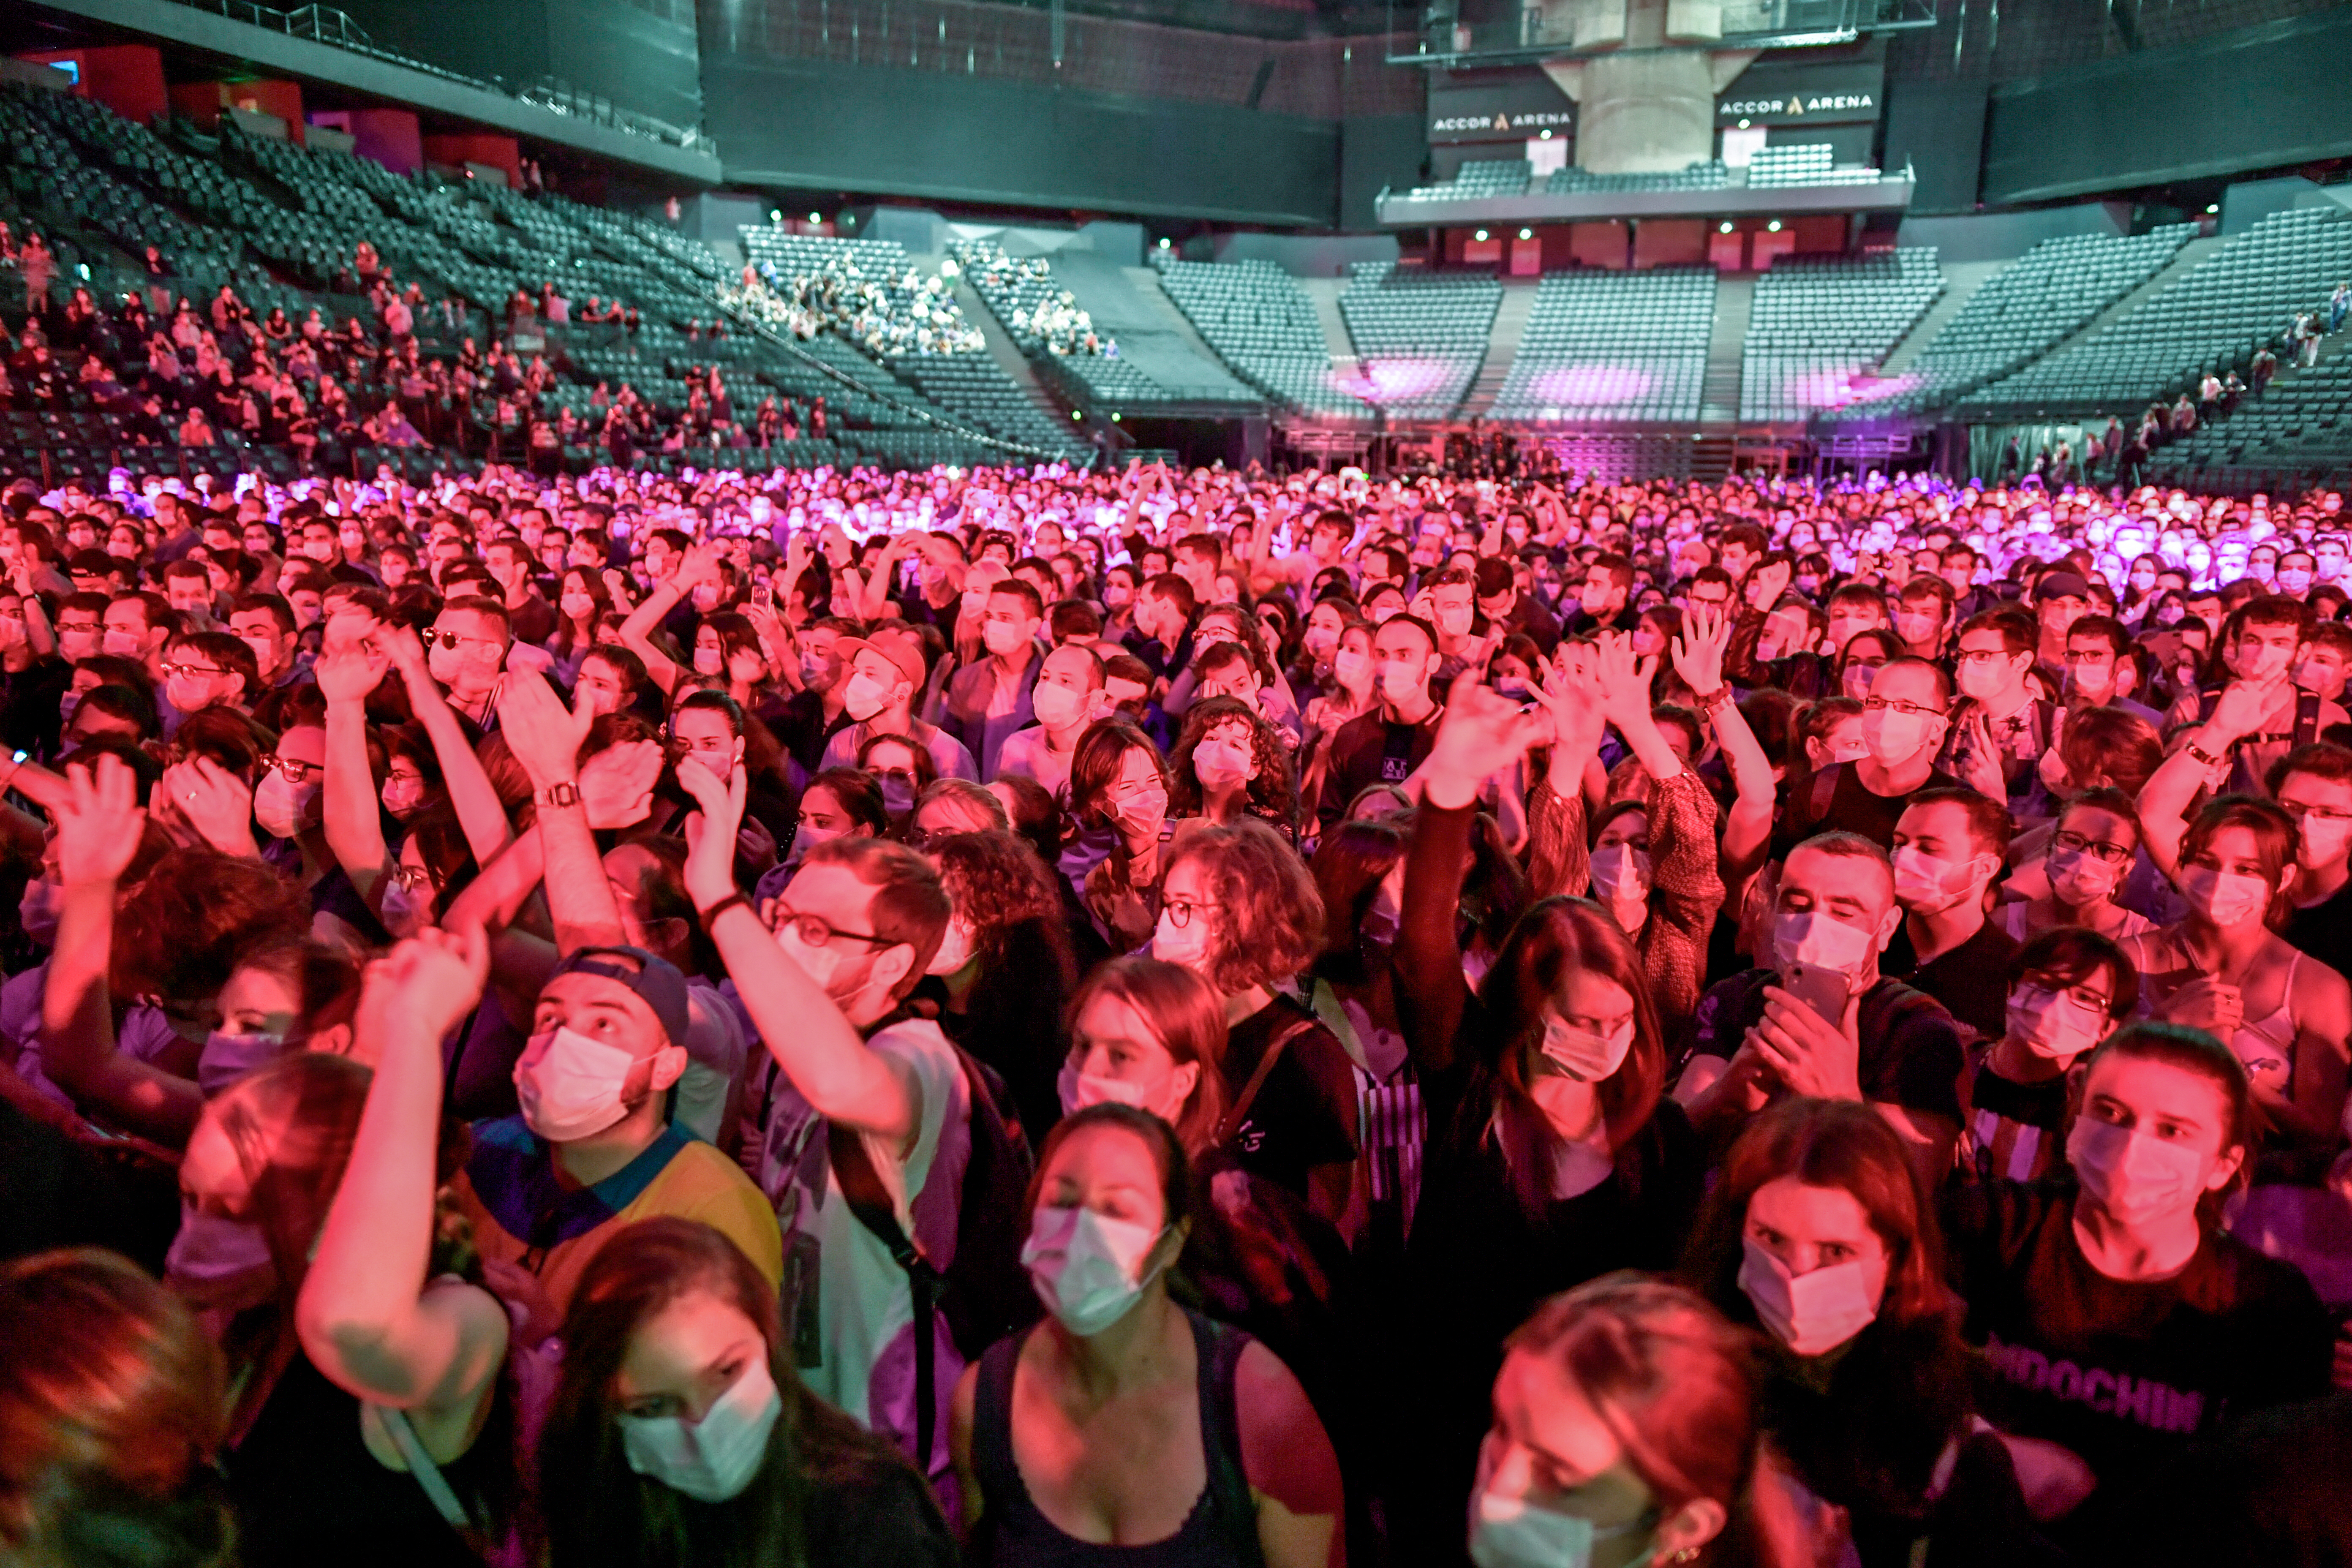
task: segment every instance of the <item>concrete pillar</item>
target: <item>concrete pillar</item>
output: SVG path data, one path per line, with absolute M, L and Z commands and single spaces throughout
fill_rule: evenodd
M 1599 26 L 1588 40 L 1586 22 L 1616 0 L 1582 0 L 1576 10 L 1578 48 L 1591 43 L 1621 44 L 1624 49 L 1543 63 L 1548 76 L 1579 106 L 1576 142 L 1577 166 L 1599 174 L 1672 172 L 1713 156 L 1715 97 L 1755 58 L 1755 51 L 1670 47 L 1721 37 L 1718 0 L 1622 0 L 1622 22 L 1614 30 Z

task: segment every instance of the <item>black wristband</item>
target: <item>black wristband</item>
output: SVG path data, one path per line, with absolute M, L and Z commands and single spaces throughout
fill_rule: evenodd
M 730 908 L 740 905 L 748 909 L 751 908 L 751 900 L 739 889 L 705 910 L 697 910 L 698 916 L 706 929 L 721 914 Z

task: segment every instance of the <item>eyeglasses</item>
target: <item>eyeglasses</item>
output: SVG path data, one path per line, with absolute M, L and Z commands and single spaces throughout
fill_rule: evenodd
M 1943 715 L 1941 710 L 1906 700 L 1873 696 L 1864 700 L 1864 706 L 1866 711 L 1895 711 L 1908 714 L 1935 717 Z
M 289 784 L 299 784 L 306 783 L 314 775 L 323 775 L 326 765 L 322 763 L 312 763 L 271 754 L 259 758 L 259 766 L 265 771 L 275 770 L 283 775 Z
M 1163 901 L 1163 911 L 1168 915 L 1171 926 L 1180 930 L 1188 928 L 1197 911 L 1214 909 L 1219 907 L 1211 903 L 1171 900 Z
M 2299 823 L 2306 819 L 2327 823 L 2352 821 L 2352 814 L 2292 801 L 2282 801 L 2277 804 Z
M 824 947 L 837 939 L 846 938 L 877 946 L 892 946 L 895 940 L 874 933 L 849 931 L 835 927 L 821 917 L 795 912 L 779 906 L 776 911 L 775 931 L 780 934 L 788 928 L 793 931 L 803 943 L 812 947 Z
M 2120 865 L 2131 859 L 2135 852 L 2131 847 L 2093 839 L 2071 830 L 2061 830 L 2052 837 L 2052 848 L 2089 855 L 2109 865 Z
M 391 874 L 390 882 L 411 892 L 437 891 L 437 879 L 428 867 L 404 865 L 396 866 Z
M 2014 657 L 2005 648 L 1997 650 L 1958 650 L 1955 663 L 1960 665 L 1966 665 L 1974 662 L 1998 660 Z
M 2112 998 L 2093 989 L 2086 984 L 2065 984 L 2047 976 L 2034 975 L 2019 985 L 2020 995 L 2027 997 L 2044 995 L 2063 997 L 2080 1007 L 2104 1017 L 2110 1014 L 2113 1005 Z
M 492 640 L 436 628 L 429 628 L 421 634 L 423 644 L 429 648 L 436 643 L 445 650 L 453 651 L 462 643 L 487 643 Z
M 161 668 L 167 679 L 202 676 L 219 676 L 229 672 L 215 668 L 186 663 L 178 663 L 166 661 Z

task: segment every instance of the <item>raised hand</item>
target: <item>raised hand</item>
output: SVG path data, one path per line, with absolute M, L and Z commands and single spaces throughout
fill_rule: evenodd
M 719 565 L 725 561 L 727 548 L 724 540 L 711 540 L 690 545 L 683 553 L 669 581 L 682 593 L 690 592 L 693 587 L 718 580 Z
M 258 852 L 253 837 L 252 789 L 244 780 L 207 757 L 195 756 L 163 770 L 155 792 L 209 847 L 225 854 L 252 856 Z
M 749 786 L 746 770 L 736 768 L 723 784 L 697 759 L 688 755 L 677 764 L 676 778 L 701 808 L 688 816 L 685 828 L 689 848 L 684 877 L 689 897 L 699 910 L 736 890 L 732 867 Z
M 1593 660 L 1594 678 L 1599 687 L 1604 716 L 1622 731 L 1629 724 L 1647 718 L 1651 710 L 1651 689 L 1658 661 L 1656 656 L 1636 658 L 1627 634 L 1603 631 L 1596 640 Z
M 488 942 L 479 922 L 455 931 L 431 927 L 401 942 L 366 967 L 361 1005 L 362 1018 L 373 1015 L 383 1021 L 397 1015 L 421 1039 L 438 1042 L 465 1019 L 480 1000 L 489 968 Z M 386 1033 L 373 1032 L 377 1040 L 392 1037 Z
M 2270 681 L 2258 683 L 2236 678 L 2229 681 L 2219 697 L 2208 724 L 2216 731 L 2237 738 L 2260 731 L 2267 716 L 2277 707 L 2286 689 L 2286 678 L 2283 676 Z
M 509 673 L 502 686 L 498 709 L 501 731 L 537 790 L 575 780 L 579 773 L 578 752 L 595 717 L 584 696 L 574 709 L 568 710 L 544 678 L 526 670 Z
M 1723 660 L 1731 635 L 1730 622 L 1718 607 L 1700 603 L 1688 607 L 1684 615 L 1681 632 L 1674 640 L 1671 648 L 1674 668 L 1680 678 L 1696 695 L 1711 694 L 1723 684 Z
M 1456 677 L 1431 753 L 1418 771 L 1433 805 L 1449 808 L 1467 804 L 1488 778 L 1517 763 L 1532 741 L 1532 727 L 1519 704 L 1486 687 L 1474 670 Z
M 373 637 L 336 648 L 323 648 L 312 669 L 321 695 L 331 704 L 363 701 L 381 681 L 393 661 L 380 637 Z
M 405 677 L 427 675 L 427 659 L 421 640 L 414 628 L 403 624 L 380 624 L 369 634 L 368 641 L 373 649 Z
M 119 757 L 102 753 L 96 761 L 95 772 L 77 763 L 67 766 L 65 792 L 53 807 L 61 884 L 68 886 L 117 882 L 138 851 L 147 812 L 137 805 L 136 778 Z
M 578 785 L 591 828 L 606 829 L 632 826 L 650 816 L 653 794 L 667 759 L 661 742 L 652 740 L 618 742 L 594 753 L 579 765 Z

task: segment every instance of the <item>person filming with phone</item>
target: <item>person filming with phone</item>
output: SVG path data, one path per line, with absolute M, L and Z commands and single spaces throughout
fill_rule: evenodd
M 1884 849 L 1856 834 L 1835 831 L 1810 837 L 1789 852 L 1773 895 L 1763 964 L 1710 987 L 1695 1015 L 1693 1045 L 1674 1094 L 1710 1147 L 1724 1148 L 1755 1113 L 1786 1095 L 1865 1101 L 1878 1109 L 1903 1139 L 1923 1180 L 1932 1183 L 1948 1166 L 1960 1123 L 1955 1085 L 1965 1057 L 1957 1026 L 1941 1003 L 1880 973 L 1880 959 L 1902 918 L 1892 862 Z

